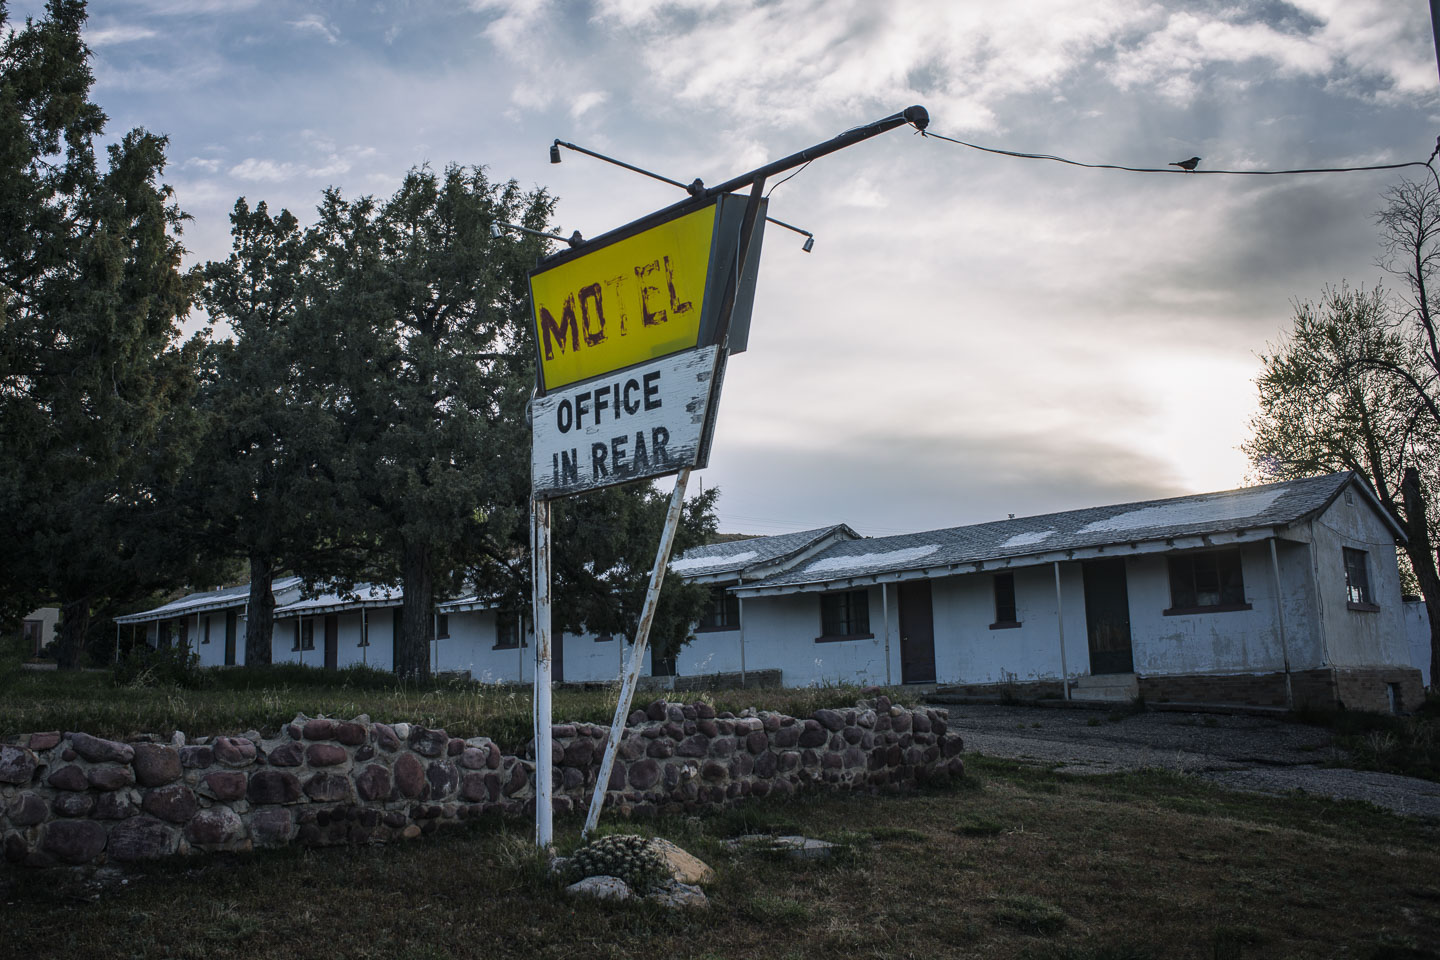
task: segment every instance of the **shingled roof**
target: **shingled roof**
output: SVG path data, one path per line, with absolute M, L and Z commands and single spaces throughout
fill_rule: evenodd
M 828 538 L 858 539 L 858 534 L 845 523 L 799 532 L 712 544 L 691 548 L 669 563 L 670 571 L 687 579 L 710 581 L 733 579 L 748 571 L 764 569 L 797 556 Z
M 869 578 L 890 579 L 890 575 L 999 561 L 1015 566 L 1051 561 L 1076 551 L 1231 534 L 1285 526 L 1323 510 L 1355 476 L 1344 473 L 1177 498 L 1127 503 L 895 536 L 839 542 L 787 570 L 736 589 L 743 594 Z M 1362 482 L 1354 483 L 1402 540 L 1404 535 Z
M 235 607 L 242 607 L 248 602 L 250 587 L 248 583 L 212 591 L 193 593 L 156 608 L 114 618 L 117 624 L 130 624 L 168 619 Z M 299 587 L 302 581 L 298 576 L 272 580 L 272 594 L 278 594 Z

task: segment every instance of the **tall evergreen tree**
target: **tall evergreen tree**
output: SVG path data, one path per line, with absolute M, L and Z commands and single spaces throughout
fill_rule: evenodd
M 179 345 L 178 321 L 189 308 L 193 285 L 180 269 L 182 215 L 160 177 L 165 164 L 166 138 L 136 129 L 108 148 L 104 170 L 94 154 L 106 117 L 88 98 L 92 80 L 81 32 L 87 12 L 80 0 L 51 0 L 44 19 L 7 29 L 6 8 L 0 9 L 0 203 L 0 450 L 0 508 L 10 548 L 0 560 L 0 594 L 25 606 L 47 593 L 62 604 L 60 666 L 78 667 L 91 612 L 106 598 L 167 579 L 186 560 L 164 540 L 175 519 L 162 492 L 174 482 L 195 429 L 189 408 L 198 342 Z

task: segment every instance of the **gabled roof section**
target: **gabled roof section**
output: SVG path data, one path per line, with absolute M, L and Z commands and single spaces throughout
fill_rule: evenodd
M 116 624 L 130 624 L 170 619 L 218 610 L 245 606 L 249 597 L 250 587 L 248 583 L 213 591 L 194 593 L 156 608 L 115 618 Z M 278 599 L 281 594 L 298 590 L 303 582 L 298 576 L 272 580 L 272 592 Z
M 1163 500 L 1128 503 L 889 537 L 838 542 L 790 569 L 735 589 L 739 593 L 870 578 L 889 579 L 908 572 L 945 569 L 991 561 L 1007 561 L 1004 566 L 1064 559 L 1076 551 L 1096 552 L 1110 546 L 1193 539 L 1198 547 L 1201 539 L 1264 529 L 1264 536 L 1325 509 L 1351 481 L 1365 492 L 1369 502 L 1402 538 L 1400 530 L 1354 473 L 1344 473 Z
M 780 565 L 802 555 L 827 539 L 856 540 L 860 536 L 846 524 L 840 524 L 793 533 L 712 544 L 691 548 L 670 562 L 668 570 L 687 579 L 709 581 L 731 580 L 745 575 L 747 571 L 756 571 Z

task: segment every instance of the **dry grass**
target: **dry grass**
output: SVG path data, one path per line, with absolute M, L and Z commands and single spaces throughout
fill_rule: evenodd
M 562 897 L 531 851 L 525 823 L 498 823 L 391 847 L 280 852 L 158 866 L 90 902 L 82 885 L 60 873 L 12 875 L 0 901 L 0 956 L 144 956 L 228 958 L 374 957 L 389 960 L 461 957 L 921 958 L 967 956 L 1053 960 L 1255 957 L 1433 958 L 1440 924 L 1440 856 L 1435 825 L 1400 819 L 1364 805 L 1227 793 L 1181 776 L 1150 772 L 1081 780 L 1001 761 L 971 758 L 972 774 L 963 786 L 902 796 L 835 796 L 741 807 L 717 816 L 662 821 L 640 827 L 674 839 L 718 868 L 707 913 L 668 914 L 646 906 L 575 903 Z M 802 864 L 762 855 L 730 855 L 720 841 L 741 832 L 798 830 L 845 844 L 834 862 Z M 576 823 L 559 824 L 562 848 L 576 842 Z

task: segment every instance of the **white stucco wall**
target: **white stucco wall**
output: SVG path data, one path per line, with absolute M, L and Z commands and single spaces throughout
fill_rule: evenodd
M 1312 557 L 1329 664 L 1340 666 L 1409 665 L 1410 657 L 1406 639 L 1403 608 L 1393 533 L 1357 489 L 1348 504 L 1343 494 L 1312 523 Z M 1372 597 L 1380 609 L 1374 612 L 1350 610 L 1347 604 L 1343 551 L 1346 547 L 1365 551 Z
M 744 614 L 747 670 L 780 669 L 785 686 L 807 686 L 828 683 L 884 683 L 886 675 L 880 586 L 868 587 L 870 620 L 874 638 L 821 643 L 815 642 L 820 633 L 820 594 L 812 593 L 746 599 Z M 682 675 L 706 674 L 738 669 L 738 642 L 729 631 L 701 634 L 682 653 L 683 660 L 676 663 Z M 894 677 L 898 683 L 898 639 L 894 631 L 895 604 L 892 586 L 890 609 L 892 624 L 891 642 Z M 718 654 L 707 660 L 711 653 L 733 643 L 737 645 L 732 661 L 724 659 Z M 714 664 L 732 662 L 729 668 Z M 688 664 L 690 669 L 680 669 L 681 663 Z

